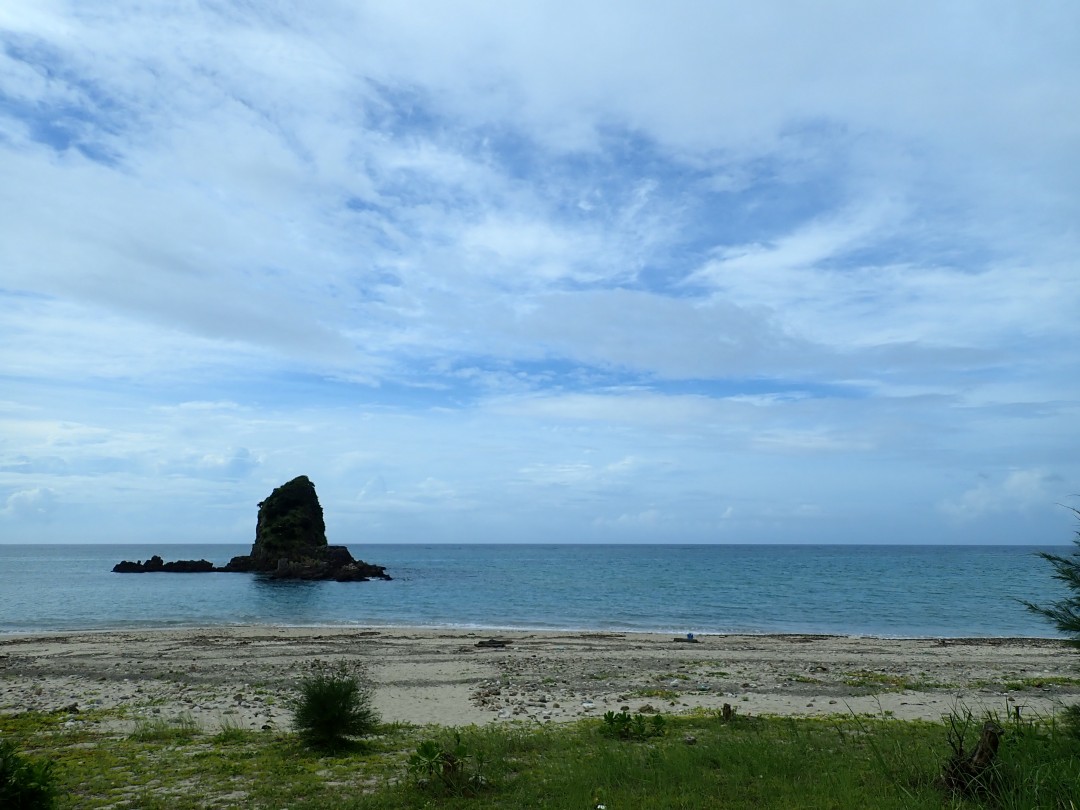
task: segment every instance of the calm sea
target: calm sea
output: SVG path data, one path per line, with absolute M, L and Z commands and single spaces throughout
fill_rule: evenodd
M 1043 603 L 1065 595 L 1034 547 L 654 545 L 352 545 L 353 555 L 386 566 L 394 581 L 361 583 L 277 582 L 250 574 L 112 574 L 115 562 L 158 554 L 167 560 L 204 558 L 221 565 L 250 545 L 99 546 L 79 545 L 0 545 L 0 633 L 248 624 L 402 626 L 733 633 L 814 633 L 899 636 L 1056 636 L 1054 628 L 1018 604 L 1021 598 Z M 1071 547 L 1041 549 L 1071 554 Z

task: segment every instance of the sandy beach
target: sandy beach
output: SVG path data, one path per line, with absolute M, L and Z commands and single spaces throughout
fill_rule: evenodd
M 677 713 L 732 705 L 742 714 L 816 716 L 850 712 L 936 720 L 960 705 L 974 711 L 1049 713 L 1080 700 L 1080 655 L 1060 641 L 1035 639 L 896 639 L 798 635 L 701 637 L 696 643 L 679 642 L 668 635 L 579 632 L 474 632 L 402 628 L 359 629 L 253 627 L 0 636 L 0 713 L 124 708 L 122 724 L 150 718 L 190 717 L 206 729 L 232 726 L 287 729 L 290 716 L 284 702 L 312 659 L 350 661 L 365 669 L 373 684 L 375 703 L 385 721 L 458 725 L 519 721 L 561 722 L 614 710 Z

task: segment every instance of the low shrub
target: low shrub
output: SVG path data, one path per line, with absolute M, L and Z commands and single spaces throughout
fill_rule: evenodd
M 421 743 L 409 758 L 408 769 L 419 786 L 441 790 L 456 795 L 464 795 L 472 793 L 484 786 L 486 782 L 483 772 L 485 760 L 478 752 L 470 750 L 462 741 L 460 734 L 455 733 L 453 745 L 446 745 L 436 740 L 430 739 Z
M 17 751 L 13 743 L 7 740 L 0 740 L 0 806 L 6 810 L 41 810 L 54 807 L 56 790 L 52 762 L 48 760 L 28 758 Z
M 369 685 L 359 672 L 350 669 L 344 661 L 333 665 L 320 661 L 314 661 L 310 672 L 301 681 L 298 692 L 291 705 L 294 716 L 293 723 L 304 742 L 315 748 L 332 749 L 346 746 L 352 738 L 365 736 L 374 732 L 379 722 L 378 714 L 372 705 L 372 692 Z
M 641 740 L 664 735 L 666 728 L 666 722 L 663 716 L 657 715 L 647 718 L 641 714 L 631 715 L 625 711 L 617 713 L 608 710 L 603 717 L 603 725 L 600 730 L 605 736 L 628 740 Z

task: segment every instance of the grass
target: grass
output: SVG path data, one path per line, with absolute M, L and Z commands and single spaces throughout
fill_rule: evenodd
M 75 720 L 31 713 L 0 717 L 0 737 L 14 739 L 25 755 L 53 760 L 60 808 L 138 807 L 143 808 L 263 807 L 322 808 L 498 808 L 502 807 L 607 808 L 805 807 L 810 808 L 1059 808 L 1080 807 L 1080 741 L 1053 718 L 1005 722 L 1008 732 L 999 752 L 994 801 L 965 800 L 944 795 L 934 782 L 950 752 L 944 724 L 870 718 L 788 719 L 738 716 L 726 724 L 707 713 L 668 719 L 664 736 L 637 741 L 604 737 L 599 718 L 561 726 L 499 725 L 455 730 L 394 724 L 378 726 L 364 744 L 328 755 L 310 749 L 294 734 L 227 727 L 216 734 L 174 721 L 160 721 L 128 735 L 109 731 L 116 714 L 86 712 Z M 468 792 L 448 793 L 417 783 L 408 766 L 420 746 L 430 740 L 483 766 L 484 779 Z
M 935 690 L 956 688 L 955 684 L 938 682 L 919 677 L 913 677 L 906 675 L 864 670 L 846 673 L 843 677 L 844 685 L 857 688 L 864 688 L 874 691 L 894 692 Z
M 198 726 L 190 715 L 181 715 L 174 718 L 139 719 L 136 723 L 136 727 L 131 736 L 135 740 L 158 742 L 188 742 L 199 732 Z
M 49 810 L 53 805 L 55 789 L 53 771 L 55 766 L 51 760 L 45 758 L 35 759 L 24 757 L 10 740 L 0 739 L 0 806 L 25 810 Z
M 1080 678 L 1069 677 L 1065 676 L 1040 676 L 1036 677 L 1030 677 L 1017 680 L 1012 680 L 1004 682 L 1004 688 L 1015 691 L 1030 689 L 1036 689 L 1054 686 L 1067 686 L 1071 687 L 1080 686 Z

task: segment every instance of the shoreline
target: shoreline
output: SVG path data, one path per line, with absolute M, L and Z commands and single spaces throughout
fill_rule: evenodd
M 311 660 L 346 661 L 365 670 L 374 688 L 374 704 L 385 721 L 452 726 L 513 721 L 566 722 L 622 709 L 670 714 L 718 710 L 727 702 L 741 714 L 807 716 L 854 713 L 933 721 L 962 706 L 978 716 L 987 712 L 1049 715 L 1066 705 L 1080 703 L 1077 651 L 1058 638 L 899 638 L 805 634 L 698 635 L 698 643 L 679 643 L 672 634 L 611 631 L 550 631 L 406 627 L 235 625 L 186 628 L 20 633 L 0 636 L 0 712 L 109 710 L 118 731 L 129 730 L 140 720 L 190 718 L 209 731 L 230 725 L 267 730 L 287 730 L 290 716 L 284 704 Z
M 76 635 L 93 635 L 157 633 L 210 632 L 218 630 L 256 630 L 261 628 L 305 632 L 339 631 L 344 632 L 357 631 L 443 633 L 478 635 L 561 635 L 570 634 L 604 636 L 680 636 L 679 631 L 572 628 L 535 628 L 484 626 L 399 625 L 279 624 L 247 624 L 209 625 L 201 624 L 142 627 L 0 631 L 0 645 L 7 641 L 25 639 L 43 639 Z M 732 638 L 821 639 L 842 639 L 876 641 L 917 641 L 983 644 L 1010 643 L 1039 645 L 1045 643 L 1054 645 L 1068 641 L 1063 637 L 1039 636 L 996 636 L 894 635 L 862 633 L 771 632 L 694 633 L 697 640 Z
M 0 630 L 0 641 L 23 637 L 40 638 L 78 634 L 181 632 L 272 629 L 306 631 L 355 631 L 406 632 L 502 634 L 615 634 L 625 636 L 683 636 L 687 631 L 678 629 L 567 626 L 563 627 L 533 627 L 513 625 L 461 624 L 391 624 L 342 622 L 330 623 L 239 623 L 150 624 L 131 626 Z M 695 631 L 694 636 L 701 639 L 734 637 L 757 638 L 820 638 L 901 641 L 1009 642 L 1054 643 L 1068 642 L 1064 635 L 930 635 L 784 630 Z

